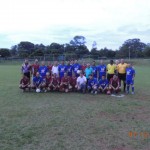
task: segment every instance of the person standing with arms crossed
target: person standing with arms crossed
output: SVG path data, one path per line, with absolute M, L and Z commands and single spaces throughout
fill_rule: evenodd
M 121 85 L 121 79 L 123 82 L 124 88 L 124 92 L 126 92 L 126 69 L 128 66 L 128 64 L 124 62 L 124 59 L 121 59 L 121 62 L 118 64 L 117 69 L 118 73 L 118 77 L 120 81 L 120 87 Z

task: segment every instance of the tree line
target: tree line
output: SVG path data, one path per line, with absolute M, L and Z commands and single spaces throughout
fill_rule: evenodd
M 64 44 L 55 43 L 51 43 L 51 44 L 46 46 L 42 44 L 34 44 L 31 42 L 27 41 L 23 41 L 18 44 L 13 46 L 9 49 L 4 48 L 0 48 L 0 57 L 5 57 L 5 58 L 9 57 L 28 58 L 39 56 L 50 55 L 57 56 L 61 56 L 65 55 L 68 56 L 68 60 L 72 55 L 72 58 L 80 58 L 84 56 L 88 56 L 90 55 L 94 59 L 103 57 L 108 58 L 139 58 L 150 57 L 150 43 L 146 44 L 146 43 L 141 42 L 141 40 L 137 38 L 131 39 L 126 40 L 119 48 L 118 50 L 113 50 L 106 47 L 105 48 L 97 49 L 96 43 L 91 50 L 88 49 L 86 45 L 86 38 L 83 36 L 76 36 L 68 43 Z

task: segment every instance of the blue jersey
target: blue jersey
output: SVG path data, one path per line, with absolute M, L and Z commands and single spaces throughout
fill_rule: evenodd
M 86 78 L 89 79 L 89 74 L 90 76 L 93 72 L 93 70 L 90 66 L 90 68 L 86 68 L 85 71 Z
M 80 75 L 77 74 L 77 70 L 81 70 L 81 66 L 78 64 L 74 64 L 73 67 L 73 71 L 77 77 L 78 76 Z
M 135 70 L 131 67 L 129 68 L 127 68 L 126 71 L 126 80 L 131 80 L 129 81 L 133 80 L 133 78 L 135 74 Z
M 64 77 L 64 73 L 66 72 L 66 65 L 60 65 L 58 66 L 59 76 L 60 78 Z
M 47 72 L 48 72 L 48 70 L 47 66 L 40 66 L 39 69 L 39 73 L 42 78 L 44 78 L 45 77 Z
M 97 78 L 97 66 L 91 66 L 91 67 L 93 70 L 93 74 L 94 78 Z
M 88 82 L 88 86 L 92 87 L 93 85 L 97 85 L 98 83 L 96 78 L 92 78 L 94 79 L 89 79 Z
M 36 77 L 36 75 L 33 79 L 33 84 L 38 85 L 39 85 L 43 82 L 43 78 L 39 76 L 40 77 Z
M 66 69 L 68 73 L 68 76 L 72 77 L 70 76 L 72 76 L 73 66 L 72 65 L 68 65 L 67 64 Z
M 97 68 L 99 73 L 100 79 L 104 74 L 106 77 L 106 72 L 107 68 L 106 70 L 106 65 L 101 65 L 97 66 Z
M 102 86 L 100 87 L 104 88 L 109 85 L 107 84 L 109 83 L 107 79 L 102 80 L 102 78 L 99 82 L 99 86 Z

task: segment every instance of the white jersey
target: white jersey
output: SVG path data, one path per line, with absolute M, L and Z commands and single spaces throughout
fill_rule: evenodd
M 84 84 L 88 81 L 87 80 L 85 76 L 81 77 L 80 75 L 77 79 L 77 82 L 79 85 Z

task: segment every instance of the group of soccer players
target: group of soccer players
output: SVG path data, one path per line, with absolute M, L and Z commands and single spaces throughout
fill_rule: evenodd
M 63 60 L 59 65 L 57 60 L 52 64 L 51 64 L 50 60 L 46 66 L 45 61 L 41 61 L 41 66 L 36 58 L 35 63 L 31 65 L 27 59 L 26 59 L 21 68 L 21 69 L 23 76 L 20 82 L 19 88 L 20 87 L 23 91 L 30 90 L 34 90 L 37 92 L 44 91 L 42 92 L 55 91 L 67 92 L 74 91 L 79 91 L 83 93 L 89 92 L 95 94 L 100 93 L 104 93 L 109 94 L 113 93 L 118 94 L 121 90 L 121 81 L 123 81 L 123 91 L 129 94 L 130 90 L 130 86 L 131 88 L 131 93 L 134 94 L 134 83 L 135 71 L 134 67 L 130 64 L 125 63 L 123 59 L 119 60 L 121 61 L 115 60 L 117 61 L 110 60 L 110 63 L 107 65 L 104 64 L 103 60 L 100 60 L 99 65 L 96 66 L 96 62 L 94 61 L 93 60 L 92 64 L 88 63 L 86 65 L 83 61 L 83 65 L 79 64 L 77 60 L 75 60 L 67 61 L 67 65 Z

